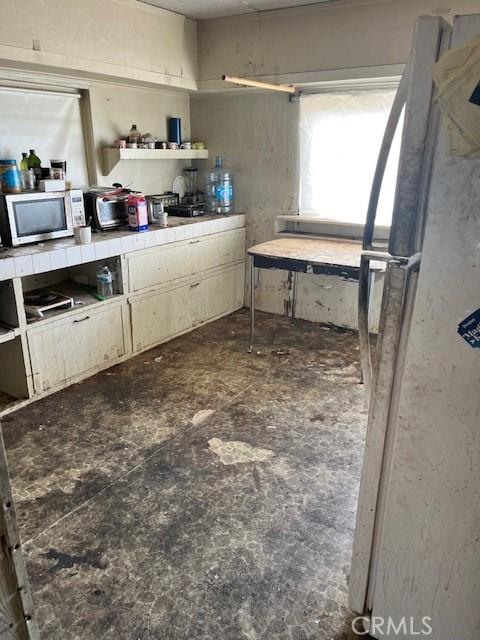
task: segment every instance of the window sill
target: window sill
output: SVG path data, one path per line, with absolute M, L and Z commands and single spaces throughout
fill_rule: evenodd
M 364 225 L 324 219 L 300 214 L 301 215 L 280 215 L 275 218 L 275 235 L 281 236 L 306 237 L 316 238 L 321 237 L 337 237 L 356 242 L 362 240 Z M 376 226 L 374 240 L 381 242 L 388 241 L 390 230 L 390 226 Z

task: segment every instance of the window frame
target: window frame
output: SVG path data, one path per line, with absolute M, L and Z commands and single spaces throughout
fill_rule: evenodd
M 364 225 L 360 223 L 346 222 L 329 219 L 301 212 L 300 205 L 300 171 L 301 153 L 300 130 L 300 108 L 298 114 L 298 167 L 297 198 L 297 215 L 279 216 L 282 220 L 293 222 L 304 222 L 317 228 L 315 235 L 336 237 L 354 240 L 362 240 Z M 322 82 L 300 90 L 299 101 L 305 96 L 314 94 L 389 89 L 397 89 L 402 76 L 394 76 L 373 78 L 355 79 Z M 382 241 L 388 241 L 391 225 L 375 225 L 375 240 Z

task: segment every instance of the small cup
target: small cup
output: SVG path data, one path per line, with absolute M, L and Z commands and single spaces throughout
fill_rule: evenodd
M 206 149 L 206 146 L 204 142 L 195 142 L 192 144 L 192 148 L 196 150 L 202 150 Z
M 138 146 L 137 143 L 132 143 L 128 142 L 126 145 L 127 148 L 133 149 L 137 149 Z
M 76 244 L 87 244 L 91 243 L 91 226 L 80 226 L 74 228 L 74 236 Z
M 115 139 L 114 146 L 116 148 L 126 148 L 127 144 L 126 140 L 124 139 L 117 139 L 116 141 Z
M 176 142 L 169 142 L 167 143 L 168 149 L 173 150 L 177 150 L 179 146 Z
M 190 142 L 185 142 L 180 145 L 181 150 L 182 149 L 187 150 L 191 150 L 192 148 L 192 143 Z

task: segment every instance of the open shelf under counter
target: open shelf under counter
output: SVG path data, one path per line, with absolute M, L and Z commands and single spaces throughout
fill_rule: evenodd
M 13 340 L 20 334 L 20 328 L 14 328 L 6 326 L 0 324 L 0 344 L 8 341 Z
M 44 289 L 70 297 L 74 300 L 74 305 L 69 307 L 58 307 L 45 311 L 43 318 L 36 318 L 31 316 L 27 316 L 27 332 L 39 326 L 44 326 L 47 324 L 73 314 L 81 316 L 83 311 L 93 310 L 124 299 L 124 294 L 117 293 L 110 297 L 100 300 L 97 296 L 94 288 L 83 284 L 71 281 L 65 281 L 53 284 Z
M 103 148 L 103 155 L 105 175 L 110 174 L 113 169 L 120 161 L 145 160 L 184 160 L 207 159 L 209 154 L 207 149 L 200 150 L 194 149 L 179 149 L 175 150 L 169 149 L 142 149 L 120 148 Z
M 21 397 L 19 398 L 4 392 L 0 389 L 0 419 L 6 415 L 9 414 L 26 405 L 30 402 L 30 397 Z

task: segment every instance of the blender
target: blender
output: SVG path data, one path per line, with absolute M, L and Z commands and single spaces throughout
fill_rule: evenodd
M 197 169 L 193 167 L 184 168 L 186 190 L 178 205 L 168 206 L 168 213 L 173 216 L 190 217 L 194 217 L 204 215 L 205 211 L 205 205 L 204 194 L 197 191 Z

